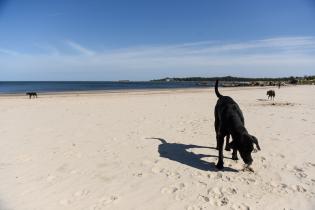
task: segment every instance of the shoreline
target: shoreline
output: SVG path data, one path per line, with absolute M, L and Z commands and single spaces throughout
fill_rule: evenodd
M 208 90 L 214 90 L 214 87 L 198 87 L 176 88 L 154 88 L 142 89 L 144 88 L 136 89 L 130 89 L 108 90 L 97 90 L 75 91 L 66 91 L 44 92 L 37 92 L 39 97 L 44 96 L 70 96 L 77 95 L 75 96 L 87 95 L 91 95 L 124 94 L 128 93 L 135 94 L 161 93 L 184 92 L 196 92 Z M 279 89 L 275 86 L 239 86 L 235 87 L 219 87 L 222 89 L 226 91 L 241 90 L 246 90 L 267 89 L 271 89 L 273 88 L 278 90 Z M 13 97 L 28 97 L 23 93 L 0 93 L 0 98 Z M 295 86 L 291 85 L 286 85 L 288 86 L 282 86 L 281 89 L 284 88 L 296 87 L 303 86 L 314 86 L 312 85 L 299 85 Z

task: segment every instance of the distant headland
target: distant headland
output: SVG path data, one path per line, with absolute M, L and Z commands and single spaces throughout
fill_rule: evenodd
M 315 75 L 310 76 L 296 77 L 292 76 L 288 77 L 266 78 L 267 77 L 259 78 L 237 77 L 232 76 L 216 77 L 190 77 L 176 78 L 178 77 L 170 78 L 168 77 L 166 78 L 151 80 L 151 82 L 196 82 L 197 84 L 207 86 L 208 83 L 211 83 L 217 80 L 219 80 L 227 83 L 224 84 L 227 86 L 263 86 L 270 85 L 287 84 L 291 84 L 295 85 L 300 84 L 315 84 Z

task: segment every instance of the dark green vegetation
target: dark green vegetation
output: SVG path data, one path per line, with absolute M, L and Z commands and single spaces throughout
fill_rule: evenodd
M 238 77 L 226 76 L 224 77 L 196 77 L 176 78 L 165 78 L 156 80 L 152 80 L 152 82 L 159 81 L 159 82 L 163 81 L 167 82 L 169 81 L 188 82 L 193 82 L 191 81 L 198 82 L 213 82 L 217 80 L 228 82 L 246 82 L 251 83 L 260 82 L 267 83 L 276 84 L 279 82 L 290 84 L 311 84 L 315 83 L 315 76 L 294 77 L 293 76 L 289 77 L 269 78 L 252 78 Z

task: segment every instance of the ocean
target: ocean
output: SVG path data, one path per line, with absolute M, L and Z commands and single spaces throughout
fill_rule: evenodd
M 142 90 L 149 89 L 163 89 L 186 88 L 201 88 L 213 86 L 213 83 L 209 82 L 208 84 L 202 84 L 195 82 L 87 82 L 83 81 L 75 82 L 74 81 L 68 82 L 35 82 L 31 81 L 29 82 L 0 82 L 0 94 L 12 94 L 30 92 L 48 93 L 51 92 L 62 92 L 85 91 L 100 91 L 127 90 L 138 89 Z

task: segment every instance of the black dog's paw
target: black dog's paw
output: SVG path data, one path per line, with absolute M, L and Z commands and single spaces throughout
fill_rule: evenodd
M 222 170 L 223 168 L 223 164 L 224 166 L 223 162 L 218 162 L 216 166 L 216 167 L 218 170 Z
M 231 148 L 228 146 L 226 146 L 225 149 L 227 151 L 231 151 Z

